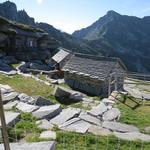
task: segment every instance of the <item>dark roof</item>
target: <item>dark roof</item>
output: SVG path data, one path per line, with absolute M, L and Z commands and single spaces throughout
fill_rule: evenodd
M 110 73 L 112 73 L 114 68 L 115 68 L 118 63 L 122 66 L 125 71 L 126 69 L 126 68 L 119 58 L 104 57 L 100 57 L 91 55 L 79 54 L 77 53 L 73 55 L 72 56 L 65 66 L 64 65 L 63 70 L 69 71 L 70 72 L 77 73 L 81 75 L 85 75 L 88 76 L 101 80 L 103 80 L 108 77 Z

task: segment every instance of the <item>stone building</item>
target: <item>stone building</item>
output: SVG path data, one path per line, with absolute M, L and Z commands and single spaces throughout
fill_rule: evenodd
M 77 53 L 72 53 L 59 51 L 54 57 L 57 61 L 56 62 L 60 63 L 61 69 L 64 73 L 64 78 L 66 83 L 72 88 L 91 95 L 96 95 L 107 96 L 114 90 L 123 90 L 123 86 L 124 76 L 127 69 L 126 68 L 122 61 L 118 58 L 103 57 L 88 55 Z M 60 57 L 55 57 L 58 56 Z
M 60 47 L 60 48 L 57 49 L 59 50 L 58 53 L 55 54 L 52 58 L 52 64 L 54 64 L 55 68 L 59 70 L 63 68 L 63 67 L 68 61 L 72 55 L 71 51 L 68 50 Z

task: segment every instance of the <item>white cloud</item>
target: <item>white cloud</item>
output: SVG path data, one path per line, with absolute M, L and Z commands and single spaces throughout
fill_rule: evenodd
M 43 2 L 43 0 L 36 0 L 38 4 L 42 4 Z

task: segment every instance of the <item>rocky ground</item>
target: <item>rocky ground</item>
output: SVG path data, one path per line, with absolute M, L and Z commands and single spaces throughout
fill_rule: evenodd
M 2 89 L 2 94 L 5 112 L 6 122 L 9 127 L 12 126 L 19 121 L 19 117 L 21 113 L 30 113 L 38 119 L 36 123 L 39 128 L 43 130 L 40 135 L 40 139 L 56 139 L 56 132 L 52 130 L 56 127 L 60 129 L 60 130 L 76 132 L 84 134 L 87 133 L 91 133 L 97 135 L 106 135 L 104 136 L 114 135 L 121 139 L 129 140 L 133 140 L 150 141 L 150 135 L 142 134 L 137 127 L 123 123 L 119 122 L 119 117 L 120 119 L 121 114 L 120 110 L 115 106 L 116 100 L 117 95 L 118 97 L 118 92 L 113 92 L 111 96 L 107 98 L 102 99 L 98 104 L 88 111 L 84 109 L 78 108 L 69 107 L 63 109 L 60 104 L 54 104 L 48 100 L 42 97 L 32 97 L 22 93 L 15 92 L 12 88 L 7 85 L 0 85 L 1 91 Z M 85 99 L 84 95 L 76 91 L 71 90 L 61 87 L 57 87 L 54 93 L 55 97 L 69 97 L 70 100 L 79 101 L 84 101 Z M 86 99 L 87 102 L 87 96 Z

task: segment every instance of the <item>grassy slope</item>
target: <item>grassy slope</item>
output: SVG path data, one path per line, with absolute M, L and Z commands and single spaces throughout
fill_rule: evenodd
M 98 149 L 104 149 L 106 148 L 108 139 L 105 137 L 96 136 L 89 134 L 84 135 L 75 133 L 67 132 L 57 131 L 57 143 L 58 141 L 57 148 L 59 150 L 63 149 L 68 150 L 70 150 L 74 148 L 74 146 L 73 142 L 75 142 L 76 148 L 77 149 L 81 149 L 79 150 L 85 149 L 85 145 L 87 148 L 87 150 L 92 150 L 97 148 Z M 39 95 L 43 96 L 47 98 L 50 98 L 49 94 L 52 94 L 53 90 L 53 88 L 42 83 L 40 83 L 31 78 L 26 78 L 19 75 L 14 75 L 16 76 L 11 77 L 3 75 L 0 74 L 0 84 L 7 84 L 9 85 L 17 91 L 26 93 L 31 96 L 35 95 Z M 117 105 L 120 109 L 122 113 L 121 118 L 121 122 L 124 122 L 129 124 L 133 124 L 137 126 L 143 131 L 144 127 L 150 125 L 150 111 L 149 106 L 141 106 L 133 110 L 124 105 L 120 103 L 117 104 L 119 105 Z M 127 141 L 123 141 L 121 140 L 120 146 L 121 144 L 120 150 L 132 149 L 133 150 L 140 150 L 141 148 L 141 142 L 133 142 L 131 143 Z M 110 137 L 109 139 L 108 150 L 112 150 L 116 149 L 117 145 L 117 141 L 118 139 L 114 137 Z M 36 137 L 29 136 L 25 138 L 28 141 L 39 141 L 42 139 L 39 139 L 36 134 Z M 148 143 L 144 143 L 144 150 L 149 150 L 150 148 L 150 144 Z M 22 127 L 22 123 L 18 122 L 17 126 L 20 130 L 24 129 Z M 23 127 L 26 123 L 28 126 L 28 122 L 23 122 Z M 33 130 L 32 126 L 31 125 L 31 130 Z M 64 139 L 65 141 L 65 146 L 64 143 Z M 38 134 L 40 133 L 38 130 Z M 35 124 L 35 122 L 32 123 Z
M 53 92 L 53 88 L 44 84 L 34 80 L 34 79 L 27 77 L 23 77 L 20 75 L 11 76 L 7 76 L 0 74 L 0 84 L 7 84 L 12 87 L 12 88 L 18 92 L 23 93 L 25 93 L 31 96 L 38 95 L 43 96 L 47 98 L 48 98 L 51 93 Z

